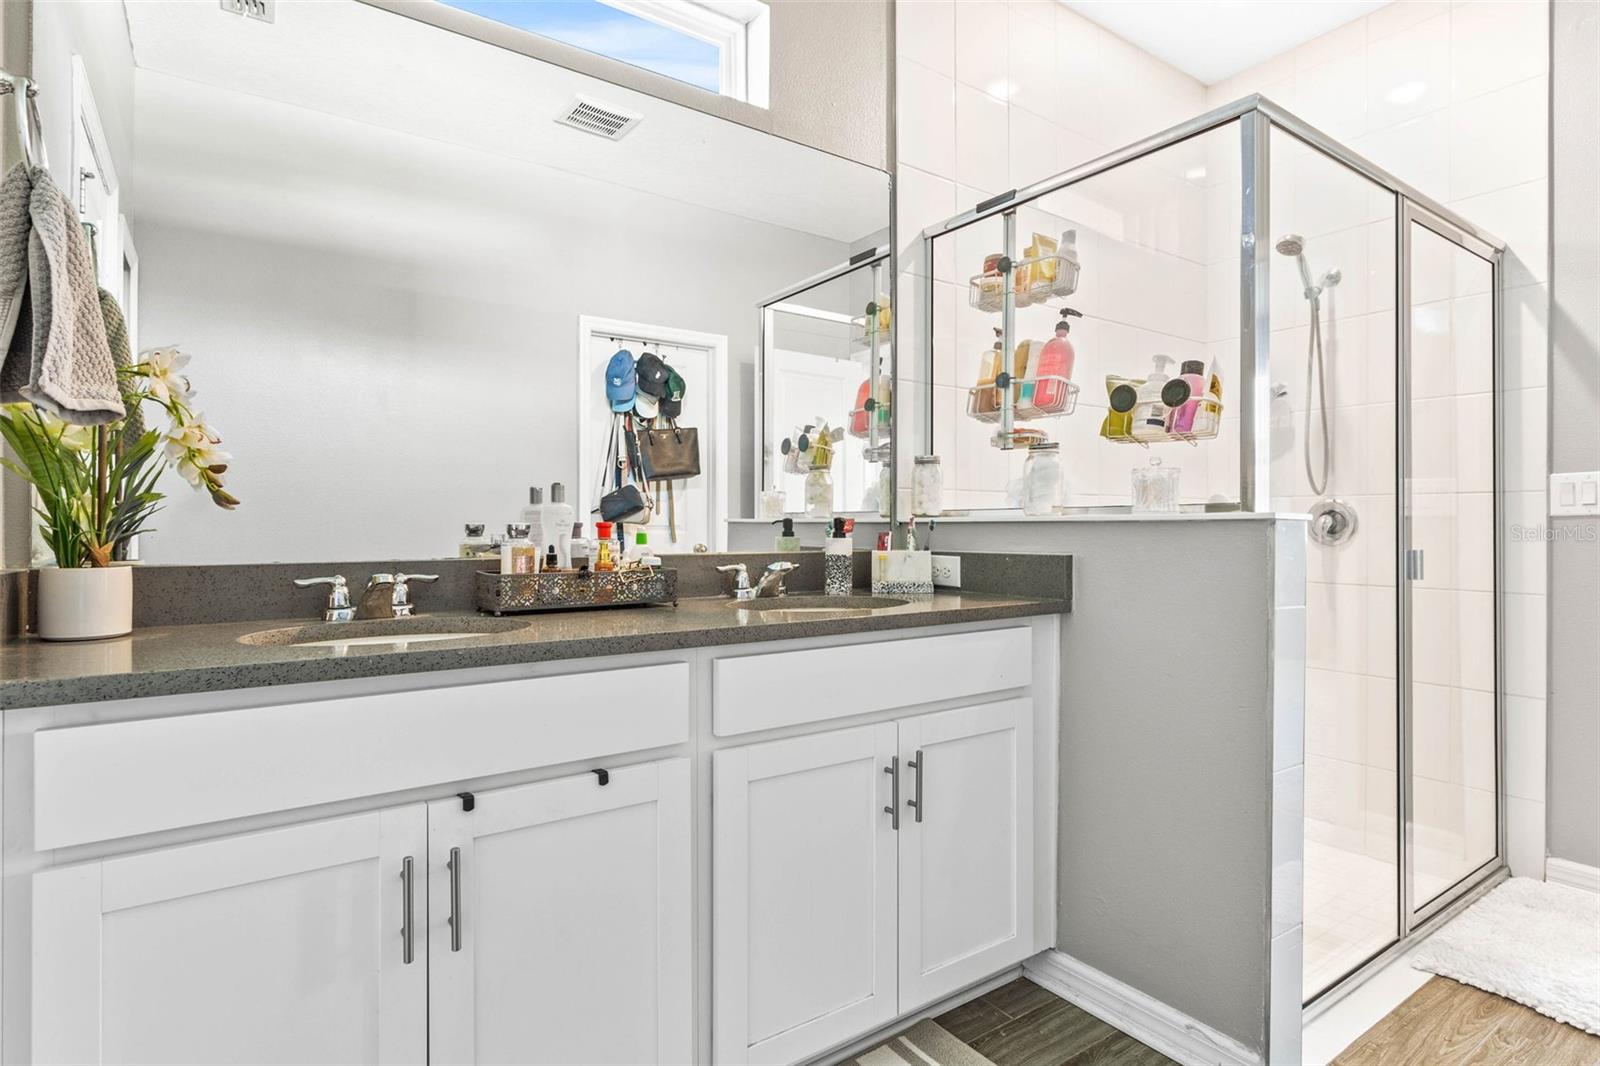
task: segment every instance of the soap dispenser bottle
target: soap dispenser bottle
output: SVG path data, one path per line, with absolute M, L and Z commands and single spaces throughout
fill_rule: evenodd
M 834 517 L 832 527 L 824 542 L 824 594 L 832 596 L 850 596 L 853 583 L 853 545 L 849 530 L 850 523 L 844 518 Z
M 775 549 L 780 552 L 789 552 L 801 550 L 800 540 L 795 530 L 792 517 L 785 517 L 772 524 L 777 524 L 781 521 L 781 529 L 775 541 Z
M 1171 357 L 1163 354 L 1153 356 L 1152 370 L 1145 383 L 1138 388 L 1137 403 L 1132 412 L 1131 436 L 1136 440 L 1158 440 L 1166 435 L 1167 407 L 1162 398 L 1163 389 L 1170 378 L 1169 369 L 1175 361 Z

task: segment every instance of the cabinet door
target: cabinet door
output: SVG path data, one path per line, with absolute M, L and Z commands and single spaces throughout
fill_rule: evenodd
M 893 722 L 718 751 L 713 758 L 713 1020 L 715 1060 L 719 1065 L 796 1062 L 895 1017 L 895 836 L 887 813 L 896 730 Z
M 900 1012 L 912 1010 L 1015 963 L 1032 953 L 1033 845 L 1032 700 L 1024 698 L 916 717 L 899 722 L 902 812 L 899 845 Z
M 610 771 L 605 785 L 595 773 L 477 794 L 471 813 L 456 799 L 430 804 L 430 1048 L 433 1063 L 684 1064 L 692 1059 L 692 903 L 689 766 L 684 758 Z
M 32 878 L 32 1061 L 39 1063 L 418 1063 L 426 1061 L 427 945 L 420 926 L 425 917 L 426 813 L 422 804 L 43 871 Z

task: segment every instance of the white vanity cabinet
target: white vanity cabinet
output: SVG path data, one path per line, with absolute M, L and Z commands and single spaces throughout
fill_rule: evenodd
M 1033 806 L 1032 698 L 1014 699 L 719 751 L 713 757 L 713 848 L 714 1052 L 717 1065 L 798 1062 L 1017 963 L 1033 952 Z
M 430 1060 L 436 1063 L 663 1064 L 692 1062 L 693 981 L 690 777 L 688 759 L 675 759 L 609 771 L 604 786 L 596 773 L 475 794 L 471 812 L 457 797 L 429 804 L 429 910 Z
M 39 1063 L 618 1063 L 682 1063 L 692 1061 L 692 894 L 689 760 L 672 759 L 609 771 L 605 785 L 592 773 L 475 794 L 471 812 L 458 797 L 49 870 L 33 877 L 33 1060 Z
M 409 806 L 47 870 L 33 876 L 32 1027 L 34 1063 L 419 1063 L 427 1058 L 427 947 L 420 923 L 426 920 L 427 811 L 423 805 Z M 404 872 L 411 870 L 410 910 Z

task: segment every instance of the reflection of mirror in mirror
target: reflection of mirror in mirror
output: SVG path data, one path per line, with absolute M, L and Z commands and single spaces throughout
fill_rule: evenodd
M 781 513 L 826 517 L 834 513 L 877 515 L 888 497 L 881 484 L 890 459 L 890 400 L 892 303 L 888 289 L 889 263 L 887 247 L 866 250 L 834 268 L 771 296 L 762 306 L 763 461 L 758 488 L 769 519 Z
M 107 269 L 128 306 L 138 347 L 176 342 L 189 356 L 198 405 L 235 458 L 228 485 L 246 504 L 229 515 L 176 485 L 140 552 L 147 562 L 203 563 L 433 557 L 455 554 L 467 522 L 499 533 L 528 503 L 528 487 L 565 483 L 575 509 L 593 505 L 609 414 L 603 391 L 603 359 L 619 346 L 671 348 L 688 383 L 680 424 L 698 428 L 706 474 L 678 486 L 679 550 L 722 541 L 718 517 L 754 514 L 758 462 L 745 447 L 755 410 L 756 306 L 766 294 L 845 259 L 888 226 L 887 178 L 881 171 L 357 0 L 277 4 L 274 22 L 240 18 L 211 3 L 80 3 L 35 20 L 34 56 L 87 55 L 79 96 L 97 117 L 75 152 L 66 111 L 74 80 L 48 87 L 50 156 L 117 175 L 102 254 L 118 249 Z M 556 123 L 580 94 L 639 121 L 615 141 Z

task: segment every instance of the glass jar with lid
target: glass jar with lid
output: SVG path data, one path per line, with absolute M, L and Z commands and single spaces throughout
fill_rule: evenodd
M 1180 509 L 1179 481 L 1181 472 L 1177 467 L 1163 467 L 1161 457 L 1151 457 L 1148 467 L 1135 467 L 1132 472 L 1132 510 L 1136 513 L 1178 513 Z
M 1059 443 L 1053 442 L 1039 442 L 1030 446 L 1024 465 L 1023 478 L 1022 510 L 1027 516 L 1038 516 L 1054 514 L 1061 501 L 1062 469 Z
M 942 475 L 940 459 L 937 455 L 924 455 L 914 457 L 912 481 L 912 514 L 919 516 L 937 516 L 943 513 L 942 494 Z

